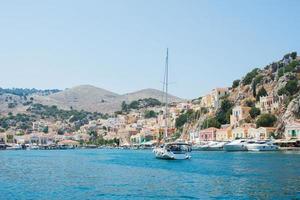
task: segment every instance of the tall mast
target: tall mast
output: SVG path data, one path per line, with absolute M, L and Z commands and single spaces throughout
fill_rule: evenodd
M 168 135 L 168 47 L 167 50 L 166 58 L 165 69 L 165 136 L 167 139 Z

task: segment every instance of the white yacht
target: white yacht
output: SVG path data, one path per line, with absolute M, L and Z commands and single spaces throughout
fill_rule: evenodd
M 247 150 L 250 151 L 275 151 L 279 150 L 279 147 L 278 146 L 273 144 L 272 141 L 251 141 L 253 142 L 248 142 L 246 146 Z
M 191 146 L 189 144 L 185 143 L 177 142 L 173 142 L 175 143 L 167 143 L 156 148 L 153 151 L 156 157 L 156 158 L 160 159 L 173 160 L 184 160 L 189 159 L 191 158 L 190 154 L 191 150 Z
M 247 151 L 247 140 L 243 139 L 237 139 L 239 140 L 235 140 L 229 143 L 224 145 L 224 147 L 223 147 L 225 151 Z
M 208 147 L 208 150 L 213 151 L 222 151 L 224 147 L 225 144 L 226 146 L 227 142 L 217 142 L 213 144 Z
M 6 150 L 22 150 L 22 145 L 18 144 L 10 144 L 6 146 Z

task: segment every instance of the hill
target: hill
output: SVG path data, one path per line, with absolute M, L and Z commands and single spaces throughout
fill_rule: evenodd
M 161 100 L 163 95 L 163 92 L 153 89 L 146 89 L 135 92 L 122 95 L 117 94 L 106 90 L 89 85 L 81 85 L 47 96 L 40 96 L 38 95 L 34 96 L 34 101 L 41 104 L 48 105 L 55 105 L 62 109 L 70 109 L 83 110 L 93 112 L 112 113 L 121 109 L 121 105 L 123 101 L 128 102 L 146 98 L 153 98 Z M 182 101 L 182 99 L 169 94 L 169 102 L 175 102 Z

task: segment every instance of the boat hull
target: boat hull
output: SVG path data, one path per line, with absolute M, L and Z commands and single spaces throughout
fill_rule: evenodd
M 226 151 L 247 151 L 248 150 L 245 145 L 226 145 L 222 148 Z
M 166 149 L 154 149 L 154 153 L 156 158 L 158 159 L 171 160 L 186 160 L 191 158 L 192 157 L 188 154 L 190 153 L 176 153 L 169 151 L 164 150 Z
M 277 146 L 273 145 L 248 145 L 247 147 L 248 151 L 278 151 L 279 149 Z

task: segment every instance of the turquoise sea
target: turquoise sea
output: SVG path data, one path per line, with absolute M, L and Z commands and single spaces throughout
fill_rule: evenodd
M 300 153 L 294 152 L 253 153 L 245 152 L 230 153 L 226 152 L 193 152 L 191 161 L 168 161 L 155 159 L 151 151 L 144 150 L 114 150 L 95 149 L 93 150 L 60 150 L 38 151 L 0 151 L 0 200 L 7 200 L 19 199 L 24 200 L 49 199 L 53 200 L 64 199 L 76 200 L 81 199 L 187 199 L 300 199 Z

